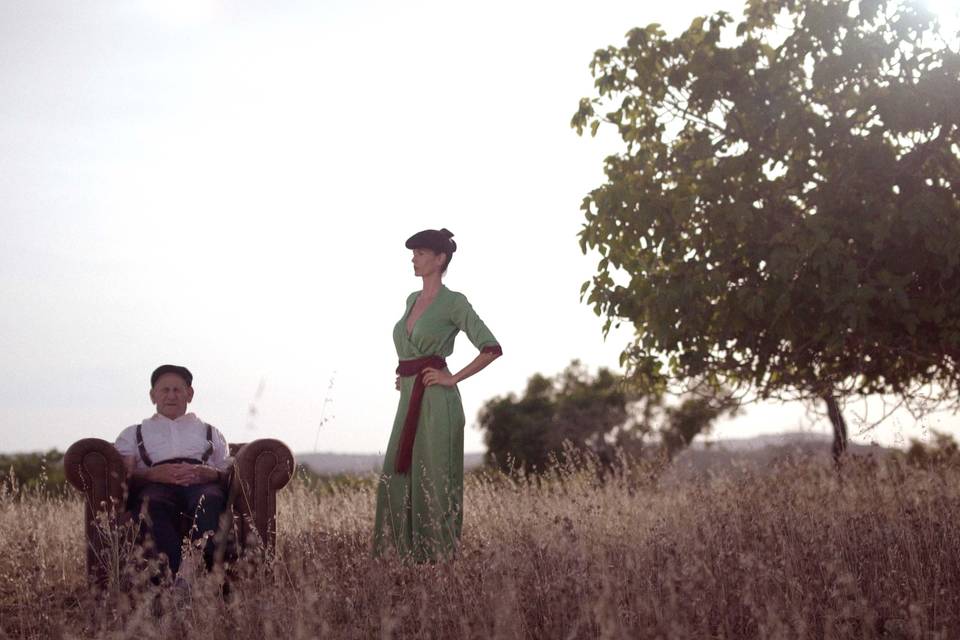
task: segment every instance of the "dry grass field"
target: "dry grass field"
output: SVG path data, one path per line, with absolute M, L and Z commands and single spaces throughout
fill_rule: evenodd
M 372 483 L 343 484 L 318 490 L 297 482 L 282 493 L 278 549 L 274 561 L 243 567 L 230 599 L 223 602 L 211 577 L 196 574 L 191 596 L 176 598 L 171 591 L 91 594 L 83 579 L 80 500 L 4 493 L 0 499 L 0 637 L 19 638 L 557 638 L 960 638 L 960 470 L 952 466 L 921 470 L 893 461 L 849 462 L 840 474 L 821 464 L 794 464 L 763 474 L 734 472 L 712 480 L 662 488 L 638 470 L 630 470 L 600 484 L 592 471 L 561 471 L 542 483 L 479 474 L 468 479 L 463 553 L 453 562 L 413 567 L 393 560 L 373 560 L 368 553 L 374 498 Z

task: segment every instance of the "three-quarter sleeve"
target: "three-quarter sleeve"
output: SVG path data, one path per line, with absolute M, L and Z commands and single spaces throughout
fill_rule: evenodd
M 473 345 L 482 352 L 502 355 L 502 349 L 498 341 L 473 309 L 466 297 L 461 294 L 457 294 L 452 309 L 452 321 L 459 329 L 465 333 Z

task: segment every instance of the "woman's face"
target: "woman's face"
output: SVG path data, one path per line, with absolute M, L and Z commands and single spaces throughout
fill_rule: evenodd
M 413 249 L 412 261 L 414 268 L 414 272 L 416 276 L 424 277 L 437 273 L 441 273 L 445 258 L 443 253 L 436 253 L 429 249 Z

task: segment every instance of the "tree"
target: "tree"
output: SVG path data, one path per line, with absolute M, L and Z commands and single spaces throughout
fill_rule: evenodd
M 542 471 L 548 468 L 552 460 L 564 460 L 567 446 L 594 454 L 605 465 L 613 464 L 619 450 L 639 457 L 654 444 L 653 436 L 659 434 L 663 452 L 669 458 L 690 443 L 697 434 L 708 431 L 714 420 L 731 408 L 724 398 L 715 396 L 690 396 L 677 405 L 667 405 L 663 394 L 655 393 L 644 394 L 608 369 L 600 368 L 594 376 L 578 361 L 574 360 L 564 371 L 552 378 L 538 373 L 531 377 L 522 396 L 511 394 L 489 400 L 480 410 L 479 421 L 488 448 L 486 462 L 504 469 L 520 467 L 527 471 Z
M 600 253 L 597 271 L 582 291 L 597 313 L 607 317 L 605 331 L 624 320 L 633 323 L 637 335 L 621 358 L 637 382 L 698 379 L 767 398 L 825 400 L 835 431 L 835 455 L 845 450 L 846 432 L 837 397 L 895 393 L 916 408 L 926 399 L 956 402 L 960 368 L 960 108 L 960 57 L 942 37 L 935 17 L 918 0 L 748 0 L 744 18 L 731 34 L 732 18 L 724 12 L 694 20 L 688 30 L 672 40 L 655 24 L 629 31 L 625 45 L 598 50 L 591 61 L 597 96 L 583 99 L 571 123 L 579 134 L 612 124 L 627 147 L 605 161 L 606 182 L 584 198 L 580 248 Z
M 507 468 L 516 463 L 528 470 L 547 468 L 550 453 L 556 449 L 556 444 L 551 437 L 550 431 L 554 410 L 554 393 L 552 381 L 537 373 L 529 381 L 522 397 L 518 398 L 513 394 L 491 399 L 481 408 L 478 421 L 481 430 L 485 431 L 484 437 L 487 448 L 485 459 L 487 464 Z

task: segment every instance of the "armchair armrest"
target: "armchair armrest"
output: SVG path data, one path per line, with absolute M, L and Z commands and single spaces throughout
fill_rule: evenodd
M 87 573 L 105 585 L 108 563 L 104 556 L 105 546 L 104 537 L 97 521 L 97 514 L 105 512 L 110 519 L 124 510 L 126 471 L 122 457 L 112 444 L 102 439 L 88 438 L 77 441 L 69 447 L 64 456 L 64 472 L 69 483 L 83 493 L 85 498 L 84 519 L 87 544 Z
M 78 441 L 69 447 L 64 456 L 64 471 L 68 482 L 87 496 L 89 504 L 99 509 L 110 504 L 110 498 L 122 502 L 124 495 L 124 486 L 126 479 L 126 471 L 122 457 L 112 444 L 104 440 L 96 438 L 86 438 Z
M 240 447 L 235 456 L 230 492 L 234 509 L 239 517 L 240 539 L 245 545 L 251 532 L 251 523 L 264 546 L 267 550 L 274 546 L 276 537 L 276 493 L 287 484 L 294 474 L 295 462 L 293 454 L 283 442 L 275 439 L 258 439 Z

